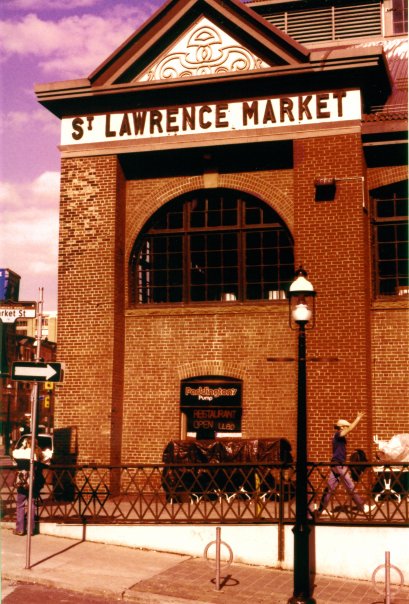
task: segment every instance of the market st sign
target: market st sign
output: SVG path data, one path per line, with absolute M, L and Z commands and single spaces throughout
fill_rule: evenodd
M 332 92 L 245 100 L 234 102 L 219 102 L 212 104 L 198 104 L 176 107 L 139 109 L 120 113 L 109 113 L 74 117 L 62 119 L 61 145 L 79 145 L 114 141 L 146 139 L 192 134 L 196 135 L 208 133 L 240 131 L 284 127 L 295 127 L 318 124 L 361 120 L 361 99 L 359 90 L 337 90 Z
M 18 319 L 35 318 L 37 313 L 37 306 L 36 302 L 29 301 L 25 302 L 6 301 L 4 302 L 0 302 L 0 321 L 3 323 L 14 323 Z

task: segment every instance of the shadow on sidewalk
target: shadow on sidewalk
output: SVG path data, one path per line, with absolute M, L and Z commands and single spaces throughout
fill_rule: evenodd
M 31 569 L 42 564 L 43 563 L 48 561 L 67 552 L 68 551 L 78 546 L 86 541 L 86 525 L 83 525 L 83 529 L 82 536 L 81 540 L 67 547 L 62 550 L 55 553 L 32 564 L 30 564 L 30 569 Z

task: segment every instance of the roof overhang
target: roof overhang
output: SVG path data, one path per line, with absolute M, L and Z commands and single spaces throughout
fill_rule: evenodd
M 88 79 L 73 80 L 35 86 L 35 91 L 39 102 L 59 118 L 84 114 L 135 109 L 143 107 L 167 106 L 184 102 L 207 102 L 219 100 L 243 99 L 243 89 L 251 97 L 263 95 L 282 95 L 326 90 L 355 88 L 361 90 L 364 113 L 373 105 L 381 105 L 390 94 L 391 84 L 389 72 L 385 56 L 381 48 L 346 48 L 312 52 L 308 62 L 283 65 L 252 71 L 147 82 L 133 82 L 121 84 L 108 84 L 96 85 Z

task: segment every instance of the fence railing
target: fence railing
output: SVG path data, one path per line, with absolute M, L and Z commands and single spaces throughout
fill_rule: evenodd
M 267 523 L 289 524 L 294 522 L 296 513 L 295 498 L 295 465 L 284 464 L 258 463 L 254 464 L 142 464 L 122 466 L 95 465 L 53 466 L 43 471 L 46 481 L 37 501 L 38 517 L 41 522 L 122 524 L 209 523 Z M 379 525 L 407 525 L 409 520 L 409 464 L 381 464 L 361 463 L 349 465 L 349 469 L 356 482 L 355 490 L 372 509 L 367 513 L 360 512 L 342 483 L 333 492 L 327 508 L 331 515 L 322 515 L 319 510 L 332 466 L 327 463 L 308 463 L 308 501 L 312 519 L 318 524 L 325 523 Z M 0 483 L 2 520 L 15 520 L 15 466 L 2 467 Z

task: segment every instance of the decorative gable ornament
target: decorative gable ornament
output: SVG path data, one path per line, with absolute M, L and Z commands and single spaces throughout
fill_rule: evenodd
M 152 81 L 236 72 L 255 70 L 270 67 L 267 63 L 239 43 L 227 33 L 216 26 L 204 16 L 192 26 L 164 56 L 150 66 L 136 81 Z

